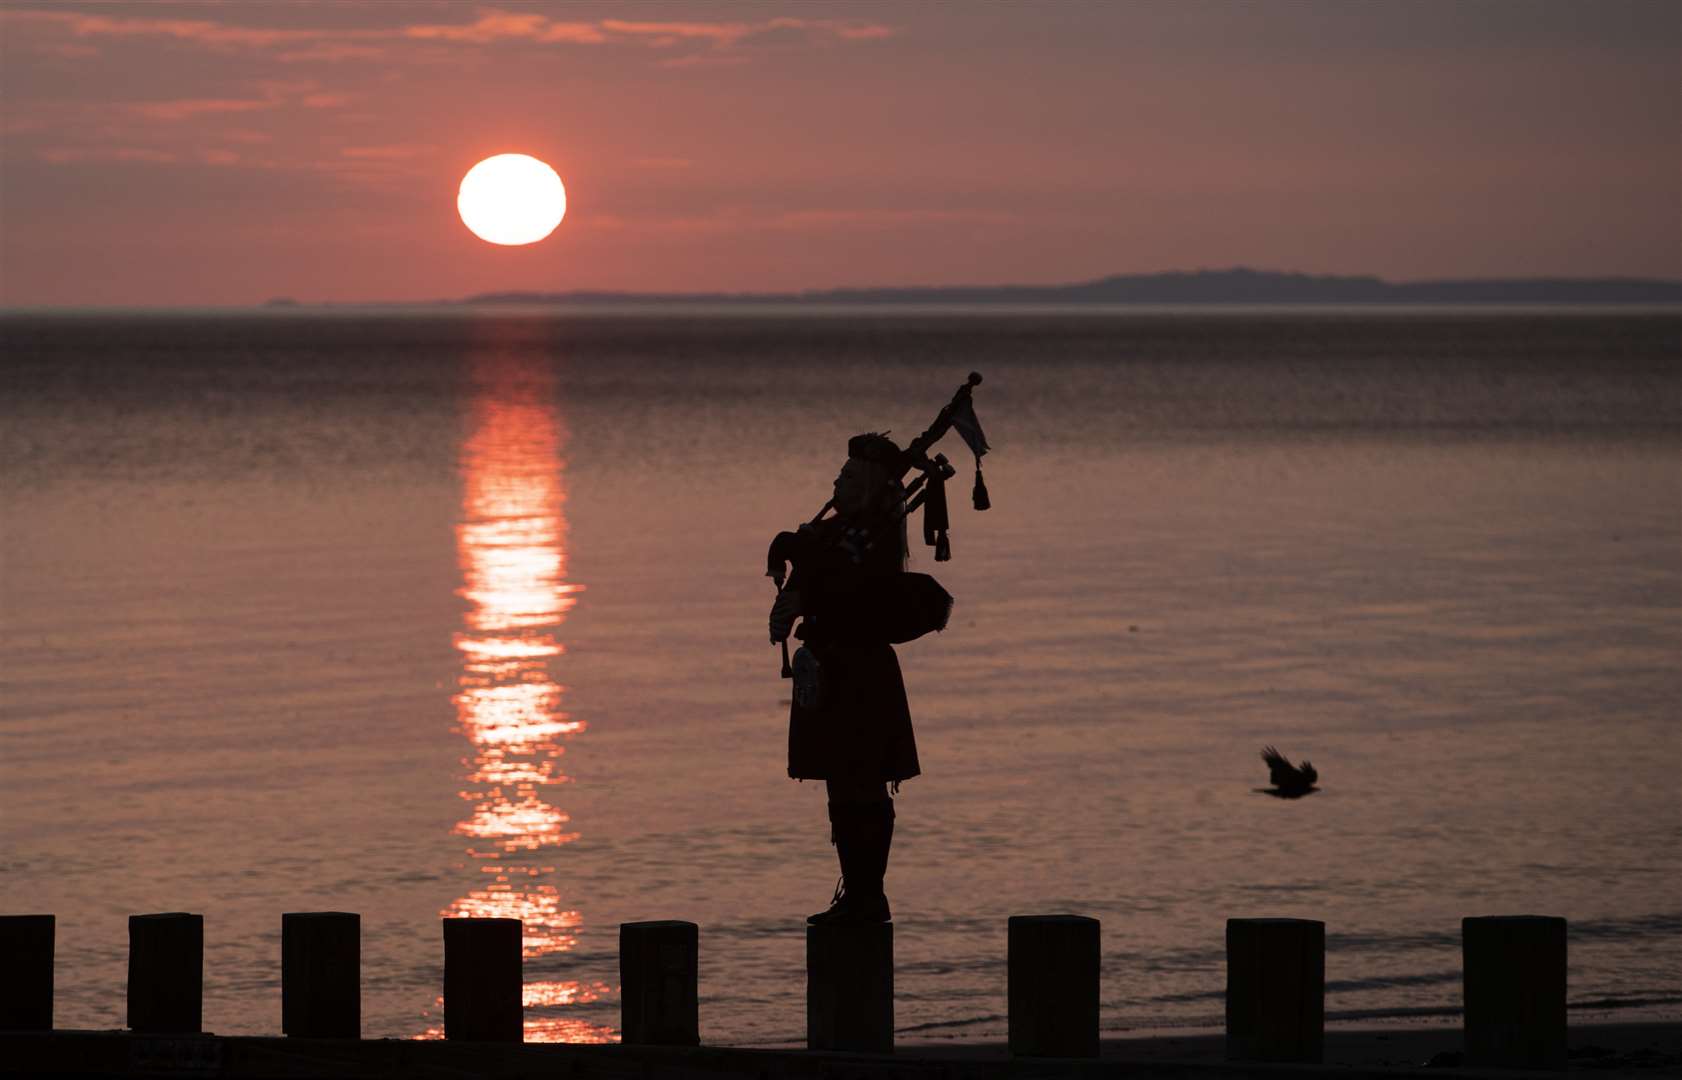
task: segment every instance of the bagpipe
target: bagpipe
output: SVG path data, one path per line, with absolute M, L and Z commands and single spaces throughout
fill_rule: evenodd
M 974 410 L 972 390 L 983 382 L 980 373 L 972 372 L 928 427 L 893 459 L 891 471 L 895 481 L 905 485 L 905 499 L 892 511 L 895 524 L 921 508 L 924 543 L 934 548 L 935 562 L 951 559 L 946 484 L 957 472 L 944 455 L 928 453 L 949 430 L 956 429 L 976 458 L 972 502 L 977 512 L 990 509 L 990 500 L 981 471 L 981 458 L 990 449 Z M 877 584 L 883 593 L 878 597 L 885 638 L 896 645 L 946 626 L 952 603 L 952 597 L 928 574 L 903 573 Z M 785 587 L 798 591 L 803 561 L 818 527 L 835 507 L 833 497 L 799 531 L 778 533 L 768 549 L 766 574 L 773 579 L 780 596 Z M 793 677 L 786 638 L 782 639 L 782 678 Z M 904 479 L 914 472 L 918 475 L 907 485 Z

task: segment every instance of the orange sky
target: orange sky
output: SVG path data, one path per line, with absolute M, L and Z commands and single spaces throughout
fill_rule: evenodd
M 1667 0 L 1429 0 L 1010 4 L 768 3 L 506 4 L 298 2 L 212 5 L 9 2 L 0 12 L 0 304 L 245 304 L 284 294 L 308 301 L 444 298 L 502 289 L 777 290 L 848 285 L 1072 281 L 1113 273 L 1239 265 L 1393 277 L 1682 274 L 1682 6 Z M 549 239 L 527 248 L 494 248 L 465 231 L 453 206 L 459 177 L 479 158 L 513 150 L 550 161 L 568 184 L 569 216 Z

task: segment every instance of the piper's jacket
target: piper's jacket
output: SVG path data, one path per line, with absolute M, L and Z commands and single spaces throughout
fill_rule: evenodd
M 893 603 L 886 601 L 901 578 L 897 536 L 883 535 L 874 543 L 870 534 L 831 518 L 804 531 L 798 578 L 789 584 L 799 589 L 804 610 L 800 636 L 822 666 L 823 695 L 816 709 L 790 703 L 788 774 L 793 778 L 895 783 L 919 775 L 920 768 L 904 684 L 891 640 L 895 635 Z

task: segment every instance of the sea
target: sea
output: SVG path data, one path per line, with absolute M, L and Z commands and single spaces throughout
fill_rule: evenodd
M 1673 309 L 1353 309 L 477 308 L 8 313 L 0 326 L 0 912 L 56 915 L 56 1026 L 123 1027 L 129 915 L 180 910 L 204 915 L 204 1029 L 230 1035 L 280 1032 L 282 913 L 359 912 L 365 1036 L 421 1039 L 442 1033 L 442 918 L 520 917 L 528 1040 L 613 1041 L 620 1035 L 619 924 L 664 918 L 698 923 L 701 1039 L 710 1044 L 801 1045 L 805 1031 L 804 916 L 827 906 L 837 874 L 821 785 L 786 778 L 787 683 L 768 633 L 767 543 L 821 510 L 853 433 L 914 438 L 973 370 L 991 509 L 972 509 L 977 459 L 954 433 L 935 447 L 952 462 L 950 561 L 938 562 L 913 524 L 911 569 L 934 574 L 957 599 L 949 627 L 900 648 L 924 773 L 902 786 L 887 886 L 894 913 L 895 1023 L 901 1042 L 1001 1040 L 1006 1030 L 1006 919 L 1076 912 L 1100 920 L 1104 1033 L 1220 1028 L 1228 918 L 1323 919 L 1330 1024 L 1457 1023 L 1463 917 L 1535 913 L 1568 918 L 1572 1020 L 1682 1017 L 1682 314 Z M 1316 766 L 1320 790 L 1296 801 L 1268 797 L 1264 745 Z

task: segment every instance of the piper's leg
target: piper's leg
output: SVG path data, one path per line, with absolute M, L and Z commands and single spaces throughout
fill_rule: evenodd
M 885 900 L 881 900 L 881 866 L 885 866 L 885 853 L 878 855 L 882 815 L 886 811 L 891 835 L 892 804 L 885 783 L 873 781 L 826 780 L 832 841 L 836 848 L 843 880 L 827 911 L 808 917 L 809 924 L 865 917 L 865 921 L 884 921 L 886 915 L 876 916 L 878 908 L 885 910 Z
M 841 893 L 829 911 L 816 918 L 820 921 L 880 922 L 889 920 L 889 907 L 882 887 L 893 830 L 894 810 L 887 784 L 877 781 L 861 782 L 829 781 L 830 813 L 838 855 L 842 865 L 843 885 Z
M 884 882 L 894 830 L 895 808 L 890 800 L 862 806 L 859 827 L 862 846 L 857 893 L 853 897 L 855 914 L 864 921 L 889 921 L 891 914 L 884 888 Z

